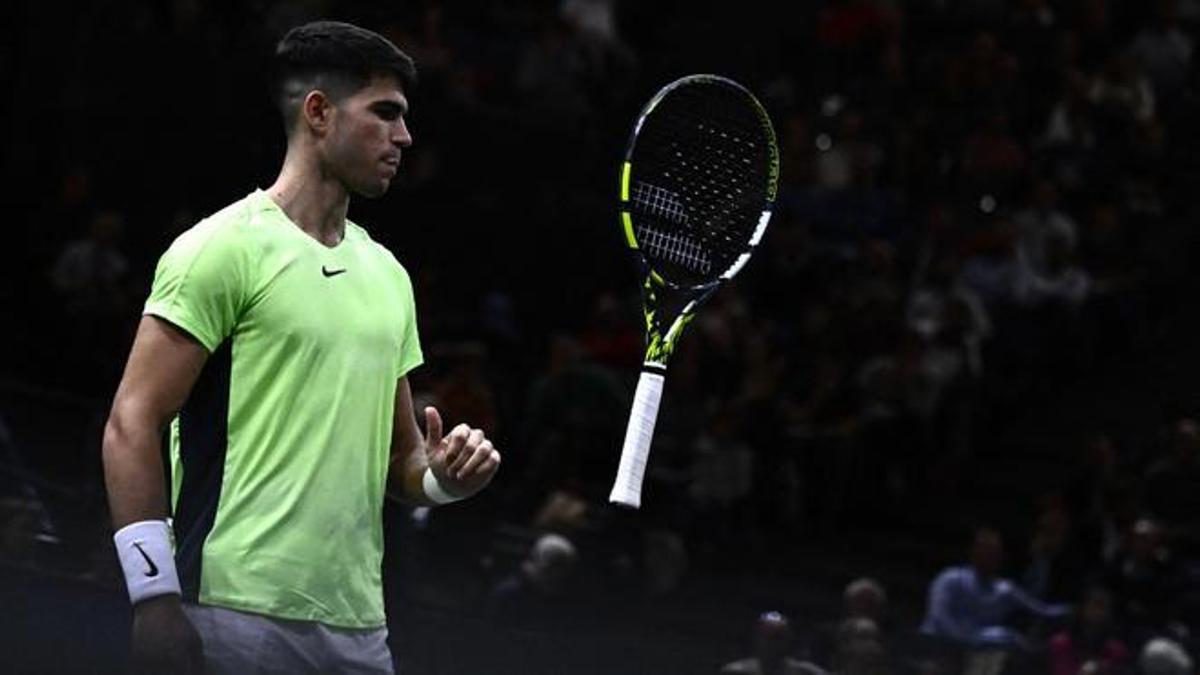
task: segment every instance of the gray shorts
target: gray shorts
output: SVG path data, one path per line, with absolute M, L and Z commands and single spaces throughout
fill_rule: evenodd
M 386 640 L 388 634 L 386 627 L 360 630 L 337 628 L 313 622 L 287 620 L 212 606 L 185 604 L 184 611 L 201 637 L 207 675 L 279 675 L 329 673 L 364 675 L 393 675 L 393 662 Z

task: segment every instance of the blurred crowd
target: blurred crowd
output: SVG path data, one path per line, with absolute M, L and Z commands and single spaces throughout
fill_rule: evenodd
M 768 2 L 719 3 L 550 0 L 527 3 L 410 3 L 386 11 L 361 2 L 175 3 L 99 4 L 62 22 L 47 7 L 20 6 L 31 33 L 9 47 L 29 63 L 16 80 L 17 96 L 42 103 L 7 113 L 40 141 L 15 143 L 4 162 L 21 255 L 0 301 L 23 331 L 5 331 L 6 385 L 70 392 L 101 413 L 115 386 L 157 255 L 182 228 L 272 178 L 283 145 L 262 72 L 273 39 L 291 24 L 324 15 L 358 21 L 391 37 L 417 61 L 421 82 L 411 96 L 414 145 L 394 194 L 351 210 L 413 273 L 427 365 L 412 375 L 417 399 L 485 430 L 507 453 L 503 475 L 480 506 L 396 513 L 413 537 L 396 545 L 407 594 L 539 634 L 596 627 L 605 597 L 690 608 L 707 594 L 695 581 L 742 574 L 771 559 L 777 572 L 805 554 L 800 541 L 838 543 L 889 531 L 929 544 L 928 593 L 898 594 L 869 577 L 848 584 L 840 618 L 782 596 L 753 621 L 752 656 L 726 665 L 728 673 L 1191 673 L 1200 613 L 1200 437 L 1193 384 L 1200 354 L 1189 354 L 1187 297 L 1197 289 L 1193 199 L 1200 182 L 1200 148 L 1189 124 L 1200 111 L 1194 56 L 1199 0 L 827 0 L 783 8 Z M 745 272 L 703 308 L 671 361 L 641 513 L 614 511 L 606 502 L 643 348 L 635 269 L 625 258 L 613 210 L 617 160 L 637 109 L 665 81 L 696 70 L 730 74 L 758 92 L 777 123 L 784 182 L 764 244 Z M 66 492 L 100 507 L 96 439 L 16 463 L 38 445 L 36 412 L 21 443 L 4 440 L 1 558 L 7 565 L 41 565 L 54 491 L 28 491 L 30 471 L 71 483 Z M 94 553 L 67 571 L 109 583 L 100 518 L 69 543 Z M 733 644 L 749 629 L 707 606 Z M 962 553 L 962 533 L 970 531 L 965 563 L 937 571 Z M 444 580 L 483 576 L 468 593 Z M 882 559 L 870 577 L 887 578 L 896 562 Z

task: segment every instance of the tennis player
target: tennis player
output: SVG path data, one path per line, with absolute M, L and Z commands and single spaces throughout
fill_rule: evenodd
M 350 194 L 378 197 L 386 192 L 412 139 L 405 120 L 415 70 L 412 61 L 388 40 L 372 32 L 344 23 L 316 22 L 291 30 L 276 47 L 279 101 L 289 140 L 279 177 L 266 191 L 256 190 L 182 233 L 162 256 L 104 433 L 103 456 L 116 544 L 133 606 L 132 659 L 139 671 L 181 673 L 391 673 L 381 582 L 384 495 L 431 506 L 467 498 L 484 488 L 499 469 L 500 455 L 481 431 L 461 424 L 445 435 L 437 409 L 425 408 L 425 434 L 419 429 L 406 374 L 422 362 L 410 278 L 394 256 L 346 217 Z M 163 435 L 169 435 L 169 481 L 161 457 Z

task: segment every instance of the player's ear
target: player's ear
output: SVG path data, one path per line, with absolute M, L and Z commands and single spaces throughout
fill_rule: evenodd
M 318 136 L 324 135 L 330 127 L 335 108 L 331 99 L 322 90 L 312 90 L 305 97 L 302 103 L 302 115 L 305 122 Z

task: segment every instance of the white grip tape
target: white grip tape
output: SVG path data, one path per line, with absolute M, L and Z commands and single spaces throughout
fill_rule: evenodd
M 642 485 L 663 389 L 664 375 L 644 371 L 639 379 L 627 428 L 616 478 L 610 496 L 610 502 L 634 508 L 640 507 Z
M 170 527 L 166 520 L 146 520 L 127 525 L 115 533 L 114 542 L 125 577 L 130 599 L 132 604 L 157 596 L 171 594 L 180 595 L 181 591 L 176 568 Z

